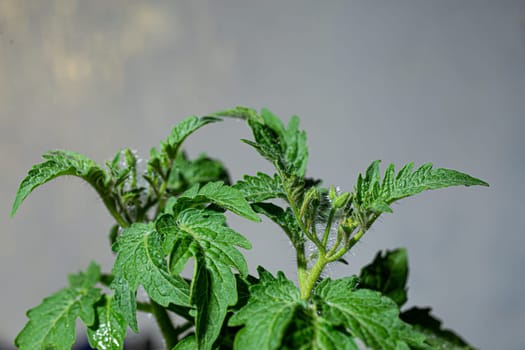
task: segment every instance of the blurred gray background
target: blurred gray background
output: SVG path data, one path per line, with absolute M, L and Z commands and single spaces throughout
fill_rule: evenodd
M 357 272 L 380 249 L 407 246 L 410 258 L 409 305 L 433 305 L 435 314 L 480 349 L 525 349 L 523 330 L 525 326 L 525 256 L 522 224 L 524 190 L 525 74 L 525 1 L 137 1 L 38 1 L 0 0 L 0 225 L 0 339 L 10 343 L 26 321 L 25 311 L 66 284 L 66 274 L 84 269 L 94 258 L 110 271 L 113 260 L 106 233 L 113 221 L 89 186 L 74 178 L 60 178 L 34 192 L 12 220 L 8 217 L 18 184 L 42 153 L 53 148 L 76 150 L 100 162 L 110 159 L 119 148 L 132 147 L 145 158 L 176 122 L 191 114 L 200 115 L 238 105 L 268 108 L 286 120 L 295 113 L 300 116 L 310 144 L 309 175 L 351 191 L 357 176 L 374 159 L 383 159 L 383 164 L 432 161 L 436 166 L 459 169 L 490 182 L 491 188 L 457 188 L 425 193 L 394 206 L 395 215 L 384 215 L 349 258 L 350 266 L 334 266 L 330 272 L 334 277 Z M 228 121 L 202 129 L 188 140 L 186 147 L 192 157 L 203 151 L 226 162 L 234 179 L 270 168 L 250 147 L 238 141 L 251 136 L 243 123 Z M 259 225 L 232 218 L 231 225 L 248 236 L 255 247 L 247 253 L 252 273 L 260 263 L 272 271 L 283 270 L 294 279 L 294 258 L 285 237 L 269 222 Z M 140 322 L 143 328 L 150 327 L 147 319 Z

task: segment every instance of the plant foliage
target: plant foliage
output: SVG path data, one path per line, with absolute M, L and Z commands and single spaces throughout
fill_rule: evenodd
M 251 350 L 291 349 L 356 350 L 360 343 L 371 349 L 471 349 L 467 342 L 453 332 L 442 328 L 441 323 L 427 308 L 402 309 L 407 300 L 408 260 L 405 248 L 380 252 L 370 264 L 362 268 L 360 275 L 333 279 L 322 274 L 329 263 L 347 261 L 343 259 L 383 212 L 392 213 L 391 203 L 424 191 L 454 186 L 489 186 L 485 182 L 459 171 L 434 167 L 429 162 L 415 169 L 411 162 L 397 172 L 391 163 L 381 177 L 378 161 L 373 161 L 364 174 L 358 176 L 353 192 L 340 192 L 334 186 L 322 187 L 320 181 L 306 177 L 308 150 L 305 132 L 299 128 L 299 118 L 294 115 L 286 125 L 266 108 L 259 112 L 243 106 L 206 116 L 186 118 L 176 125 L 158 148 L 152 148 L 148 162 L 142 162 L 134 151 L 123 148 L 104 167 L 83 155 L 68 151 L 54 151 L 43 154 L 44 161 L 34 166 L 22 181 L 15 198 L 11 215 L 15 214 L 26 197 L 37 187 L 59 176 L 73 175 L 89 183 L 99 195 L 116 222 L 110 231 L 111 247 L 116 256 L 112 272 L 104 275 L 94 262 L 85 271 L 70 277 L 68 286 L 44 299 L 40 305 L 28 311 L 29 321 L 16 338 L 15 345 L 21 349 L 71 349 L 76 339 L 76 323 L 78 318 L 86 325 L 89 344 L 96 349 L 123 349 L 127 328 L 138 333 L 137 312 L 151 313 L 158 324 L 168 349 L 228 349 Z M 249 175 L 232 184 L 226 167 L 219 161 L 202 154 L 195 159 L 189 159 L 182 147 L 186 138 L 205 125 L 218 122 L 224 118 L 237 118 L 246 121 L 254 139 L 243 139 L 274 166 L 274 173 Z M 258 277 L 251 276 L 242 250 L 251 249 L 250 241 L 227 225 L 226 211 L 257 223 L 263 216 L 274 222 L 287 236 L 294 250 L 297 267 L 297 285 L 280 271 L 275 275 L 259 266 Z M 143 288 L 147 295 L 147 301 L 137 300 L 138 288 Z M 179 316 L 177 326 L 172 322 L 175 315 Z

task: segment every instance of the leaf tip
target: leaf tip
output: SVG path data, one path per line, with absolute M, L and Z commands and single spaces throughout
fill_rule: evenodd
M 13 205 L 10 214 L 10 218 L 13 218 L 18 210 L 21 204 L 25 198 L 25 196 L 23 197 L 19 196 L 19 194 L 17 194 L 17 195 L 13 203 Z

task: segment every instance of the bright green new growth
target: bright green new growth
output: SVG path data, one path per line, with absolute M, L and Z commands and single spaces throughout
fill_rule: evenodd
M 377 254 L 373 262 L 363 268 L 360 275 L 336 279 L 320 277 L 328 264 L 341 261 L 383 212 L 392 212 L 391 203 L 424 191 L 454 186 L 489 185 L 480 180 L 458 171 L 423 165 L 415 170 L 411 162 L 396 173 L 392 164 L 381 174 L 378 161 L 374 161 L 363 175 L 359 175 L 353 192 L 339 193 L 335 187 L 323 188 L 320 181 L 305 177 L 308 157 L 306 134 L 299 127 L 299 118 L 293 116 L 287 125 L 265 108 L 259 113 L 244 106 L 203 117 L 189 117 L 177 124 L 159 148 L 151 150 L 146 169 L 140 168 L 136 153 L 128 149 L 121 150 L 104 167 L 82 155 L 67 151 L 55 151 L 44 154 L 44 162 L 34 166 L 20 185 L 13 206 L 12 215 L 35 188 L 59 176 L 72 175 L 87 181 L 97 192 L 116 222 L 109 234 L 116 258 L 111 274 L 102 274 L 94 262 L 85 273 L 70 277 L 70 285 L 47 298 L 38 306 L 28 312 L 29 321 L 14 342 L 21 349 L 70 349 L 76 340 L 75 323 L 79 317 L 86 326 L 89 344 L 96 349 L 122 350 L 127 327 L 138 333 L 137 311 L 151 313 L 159 325 L 167 349 L 264 349 L 358 349 L 356 339 L 371 349 L 472 349 L 465 341 L 451 331 L 444 329 L 428 308 L 401 309 L 407 300 L 408 258 L 404 248 Z M 193 160 L 188 158 L 181 147 L 185 139 L 204 125 L 220 121 L 223 116 L 245 120 L 253 135 L 253 140 L 242 140 L 275 166 L 275 173 L 248 175 L 232 184 L 224 164 L 203 154 Z M 258 279 L 249 274 L 248 266 L 241 249 L 251 249 L 251 244 L 245 237 L 227 225 L 225 210 L 257 223 L 262 214 L 277 224 L 290 240 L 296 255 L 298 286 L 279 271 L 275 276 L 260 266 Z M 137 301 L 137 290 L 141 287 L 146 291 L 149 300 Z M 180 275 L 190 266 L 194 268 L 190 278 Z M 171 315 L 178 315 L 182 323 L 174 326 Z M 111 292 L 103 292 L 101 286 L 109 287 Z

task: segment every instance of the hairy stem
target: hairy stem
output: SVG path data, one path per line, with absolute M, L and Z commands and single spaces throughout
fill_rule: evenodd
M 337 231 L 337 236 L 336 241 L 332 247 L 327 253 L 327 257 L 330 258 L 330 256 L 334 254 L 337 250 L 343 238 L 343 234 L 344 234 L 343 230 L 339 227 Z
M 332 223 L 335 213 L 336 209 L 332 207 L 329 214 L 325 229 L 322 243 L 323 247 L 326 247 L 331 229 Z
M 295 247 L 296 251 L 297 258 L 296 256 L 297 264 L 297 271 L 298 279 L 301 292 L 304 288 L 304 285 L 303 287 L 304 282 L 307 278 L 308 274 L 307 265 L 307 261 L 305 255 L 304 247 L 304 243 L 302 242 L 296 245 Z
M 304 274 L 302 282 L 300 279 L 300 287 L 301 299 L 306 300 L 310 298 L 315 285 L 321 274 L 328 262 L 324 254 L 320 254 L 320 255 L 313 267 L 308 271 Z

